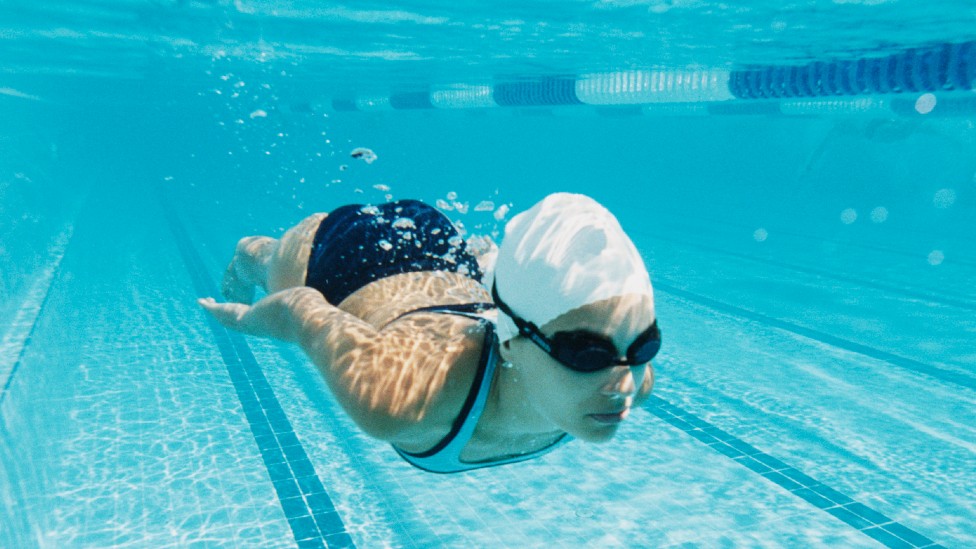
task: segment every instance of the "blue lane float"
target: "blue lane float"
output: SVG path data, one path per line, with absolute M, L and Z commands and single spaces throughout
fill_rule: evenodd
M 548 106 L 581 105 L 582 103 L 576 95 L 576 80 L 571 78 L 548 78 L 540 81 L 534 81 L 503 83 L 495 84 L 493 92 L 494 101 L 500 106 Z
M 882 57 L 828 62 L 815 62 L 800 66 L 769 66 L 732 71 L 729 78 L 729 88 L 734 97 L 741 99 L 761 99 L 872 95 L 972 90 L 976 75 L 976 41 L 908 49 L 899 53 Z
M 389 101 L 390 106 L 394 109 L 400 110 L 419 109 L 430 109 L 434 107 L 431 101 L 430 94 L 426 92 L 415 92 L 411 93 L 404 93 L 394 94 L 390 96 Z

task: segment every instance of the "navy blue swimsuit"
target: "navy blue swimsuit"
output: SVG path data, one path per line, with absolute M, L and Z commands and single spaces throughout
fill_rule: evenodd
M 475 257 L 468 252 L 464 241 L 453 224 L 443 213 L 428 205 L 416 200 L 401 200 L 376 206 L 348 205 L 340 207 L 330 213 L 319 225 L 313 241 L 306 278 L 306 285 L 319 290 L 329 303 L 337 306 L 352 293 L 371 282 L 397 274 L 425 271 L 447 271 L 461 273 L 481 283 L 482 274 Z

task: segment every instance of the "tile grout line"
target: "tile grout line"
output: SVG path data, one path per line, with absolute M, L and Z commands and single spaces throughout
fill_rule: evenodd
M 774 483 L 791 493 L 888 547 L 894 548 L 909 547 L 939 547 L 935 542 L 918 532 L 849 497 L 725 431 L 657 396 L 651 395 L 643 408 L 716 451 Z
M 243 336 L 229 331 L 221 325 L 211 315 L 206 315 L 207 323 L 216 343 L 238 397 L 287 521 L 299 547 L 350 547 L 354 545 L 332 501 L 317 475 L 308 456 Z M 216 295 L 218 289 L 206 274 L 202 263 L 181 223 L 164 197 L 160 196 L 160 203 L 196 292 L 201 296 Z

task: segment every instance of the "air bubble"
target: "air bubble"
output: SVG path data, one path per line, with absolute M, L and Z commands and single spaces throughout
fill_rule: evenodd
M 499 206 L 497 210 L 493 214 L 496 221 L 500 221 L 505 218 L 510 208 L 510 206 L 506 204 L 502 204 L 504 205 Z
M 929 264 L 933 266 L 937 266 L 943 263 L 945 257 L 943 252 L 939 250 L 933 250 L 928 256 L 927 260 Z
M 927 114 L 933 111 L 937 103 L 937 99 L 935 95 L 931 93 L 927 93 L 918 97 L 915 103 L 915 110 L 921 114 Z
M 415 229 L 416 227 L 415 221 L 409 218 L 401 217 L 395 220 L 392 225 L 395 228 L 403 230 L 410 229 Z
M 385 251 L 390 251 L 393 247 L 393 245 L 388 241 L 384 239 L 382 240 L 381 240 L 377 243 L 379 248 L 383 249 Z
M 870 217 L 872 222 L 877 223 L 882 223 L 886 221 L 888 217 L 888 210 L 884 207 L 880 206 L 875 208 L 871 211 Z
M 351 150 L 350 156 L 354 158 L 358 158 L 362 160 L 368 164 L 372 164 L 378 157 L 373 150 L 363 147 L 358 147 Z
M 493 211 L 495 207 L 494 202 L 486 200 L 483 200 L 476 205 L 474 209 L 475 211 L 482 212 L 489 211 Z
M 456 192 L 450 191 L 452 192 L 448 192 L 446 196 L 447 200 L 453 201 L 457 199 L 457 195 L 458 196 Z
M 754 239 L 758 242 L 764 242 L 768 238 L 768 234 L 767 230 L 763 228 L 760 228 L 755 231 L 753 235 Z
M 945 188 L 937 191 L 933 198 L 933 204 L 938 208 L 947 208 L 953 205 L 956 199 L 956 194 L 953 189 Z
M 841 222 L 845 224 L 850 224 L 854 223 L 857 219 L 857 212 L 853 208 L 849 208 L 842 211 L 840 217 Z

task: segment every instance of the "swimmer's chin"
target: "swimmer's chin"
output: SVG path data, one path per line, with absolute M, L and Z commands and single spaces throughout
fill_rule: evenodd
M 607 429 L 593 430 L 589 429 L 575 433 L 570 433 L 575 439 L 590 443 L 601 444 L 609 442 L 614 438 L 617 433 L 617 427 Z

